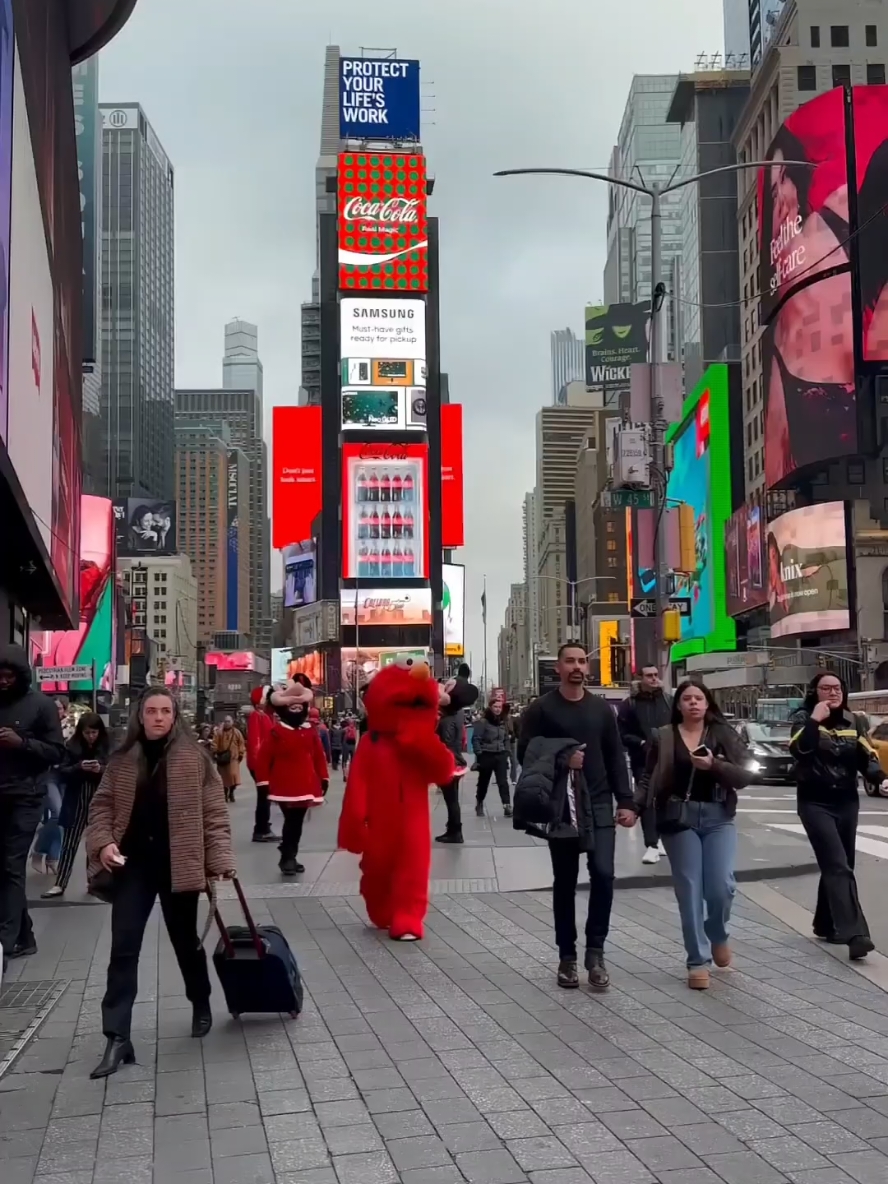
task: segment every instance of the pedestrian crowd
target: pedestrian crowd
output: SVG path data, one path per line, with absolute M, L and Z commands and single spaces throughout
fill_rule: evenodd
M 282 876 L 300 875 L 299 848 L 307 814 L 325 802 L 332 767 L 348 777 L 362 734 L 383 727 L 356 714 L 322 718 L 304 675 L 276 688 L 256 688 L 245 721 L 228 714 L 217 727 L 188 727 L 171 692 L 150 686 L 134 706 L 125 739 L 113 752 L 102 716 L 53 700 L 34 689 L 27 654 L 18 646 L 0 646 L 0 937 L 4 961 L 37 951 L 24 886 L 27 863 L 54 878 L 44 897 L 64 895 L 85 836 L 89 891 L 112 904 L 112 939 L 102 1017 L 107 1050 L 93 1075 L 104 1077 L 135 1058 L 129 1034 L 142 942 L 151 911 L 158 900 L 192 1007 L 192 1035 L 202 1037 L 212 1026 L 207 960 L 197 928 L 199 897 L 215 879 L 235 876 L 230 814 L 244 761 L 257 788 L 252 841 L 278 844 Z M 490 781 L 495 780 L 503 812 L 515 828 L 546 840 L 551 858 L 558 985 L 567 989 L 579 987 L 576 891 L 582 861 L 590 880 L 582 962 L 592 989 L 606 991 L 610 978 L 605 953 L 613 901 L 617 828 L 641 824 L 647 864 L 668 856 L 686 955 L 688 987 L 706 990 L 713 970 L 731 966 L 730 921 L 735 885 L 737 795 L 754 777 L 747 750 L 703 682 L 689 678 L 667 695 L 655 666 L 645 667 L 618 711 L 588 688 L 588 657 L 582 645 L 569 643 L 557 655 L 558 686 L 515 713 L 500 690 L 481 703 L 467 666 L 440 688 L 430 727 L 437 717 L 435 778 L 453 772 L 440 786 L 448 816 L 438 844 L 464 843 L 460 793 L 470 751 L 477 774 L 474 811 L 483 818 Z M 853 873 L 861 777 L 888 795 L 888 784 L 865 721 L 848 710 L 847 689 L 837 674 L 820 671 L 792 723 L 791 752 L 797 767 L 798 813 L 821 870 L 814 920 L 816 938 L 847 946 L 852 961 L 874 949 Z M 283 813 L 280 836 L 272 830 L 272 805 Z

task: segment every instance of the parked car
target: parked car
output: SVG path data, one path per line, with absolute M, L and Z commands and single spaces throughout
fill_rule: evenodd
M 795 785 L 795 762 L 789 751 L 791 728 L 789 723 L 775 722 L 762 723 L 748 720 L 733 720 L 732 725 L 747 748 L 750 755 L 747 767 L 753 774 L 753 784 Z

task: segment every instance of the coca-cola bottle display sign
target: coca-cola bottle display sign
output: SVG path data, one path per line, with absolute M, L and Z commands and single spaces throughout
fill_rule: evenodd
M 345 152 L 338 157 L 338 223 L 339 287 L 345 291 L 380 291 L 424 293 L 428 291 L 428 240 L 426 194 L 426 159 L 420 154 Z
M 348 511 L 346 518 L 345 578 L 386 580 L 425 578 L 425 513 L 421 464 L 418 459 L 398 457 L 396 448 L 365 451 L 380 454 L 348 458 L 346 472 Z

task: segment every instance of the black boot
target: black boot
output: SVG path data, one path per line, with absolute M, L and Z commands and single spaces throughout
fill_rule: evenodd
M 298 861 L 295 855 L 282 853 L 279 865 L 281 873 L 286 877 L 304 873 L 305 869 L 303 865 Z
M 464 841 L 462 830 L 461 828 L 451 829 L 448 827 L 444 834 L 436 837 L 435 842 L 445 844 L 455 844 L 462 845 Z
M 558 986 L 567 989 L 575 989 L 579 987 L 579 980 L 576 959 L 562 959 L 559 963 L 557 974 L 557 980 Z
M 36 942 L 32 935 L 27 942 L 16 943 L 8 956 L 10 960 L 36 955 L 38 948 Z
M 110 1037 L 107 1041 L 105 1052 L 100 1062 L 90 1074 L 90 1079 L 101 1079 L 112 1075 L 116 1073 L 121 1064 L 129 1065 L 135 1063 L 135 1053 L 130 1040 L 117 1037 Z
M 588 973 L 589 984 L 593 989 L 601 991 L 606 990 L 609 986 L 609 975 L 605 962 L 603 949 L 586 948 L 585 957 L 585 968 Z
M 213 1021 L 211 1009 L 208 1002 L 203 1004 L 194 1005 L 191 1032 L 192 1037 L 197 1038 L 203 1038 L 211 1031 Z
M 482 801 L 476 800 L 476 805 L 475 810 L 476 816 L 480 817 L 484 817 L 484 806 Z

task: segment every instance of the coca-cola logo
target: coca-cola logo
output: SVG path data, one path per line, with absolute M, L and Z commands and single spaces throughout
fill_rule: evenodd
M 417 224 L 419 219 L 419 200 L 400 197 L 395 197 L 382 201 L 370 201 L 356 196 L 345 203 L 343 216 L 346 221 L 367 221 L 379 224 Z
M 359 455 L 360 461 L 381 461 L 385 462 L 400 461 L 406 461 L 408 457 L 407 445 L 392 444 L 382 445 L 366 444 L 361 447 Z

